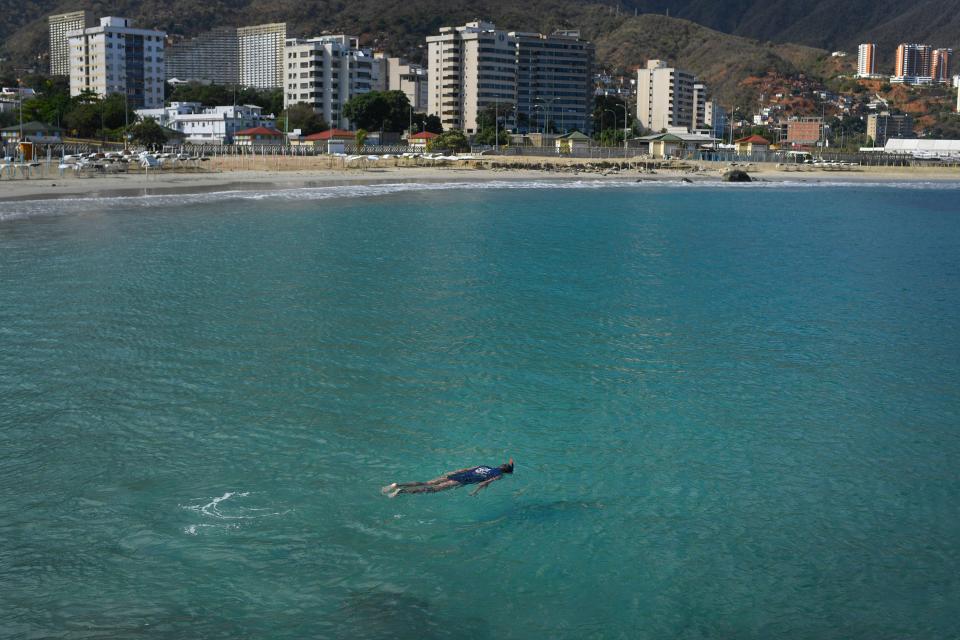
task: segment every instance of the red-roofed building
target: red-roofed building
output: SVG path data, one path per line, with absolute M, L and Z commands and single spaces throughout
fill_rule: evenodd
M 324 131 L 308 135 L 293 141 L 292 144 L 306 146 L 323 149 L 330 153 L 342 153 L 346 144 L 354 142 L 356 138 L 356 132 L 334 128 Z
M 233 137 L 235 145 L 245 146 L 260 145 L 284 145 L 286 137 L 283 133 L 275 129 L 260 126 L 242 130 L 235 133 Z
M 755 134 L 750 136 L 736 140 L 735 145 L 736 153 L 740 155 L 751 155 L 758 152 L 762 153 L 768 151 L 771 143 L 766 139 L 761 136 Z
M 426 151 L 429 144 L 432 140 L 438 137 L 438 134 L 426 131 L 409 135 L 407 139 L 408 145 L 411 151 Z

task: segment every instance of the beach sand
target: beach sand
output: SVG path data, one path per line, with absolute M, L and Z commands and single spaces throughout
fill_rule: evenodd
M 630 161 L 544 157 L 495 157 L 447 163 L 442 166 L 420 159 L 395 159 L 348 164 L 344 159 L 326 156 L 308 157 L 230 157 L 212 159 L 202 164 L 203 170 L 189 169 L 87 176 L 77 176 L 68 170 L 62 176 L 55 170 L 35 171 L 34 178 L 0 179 L 0 207 L 15 206 L 11 202 L 31 199 L 126 196 L 247 190 L 266 190 L 368 184 L 552 180 L 677 181 L 721 181 L 722 172 L 732 167 L 727 163 Z M 802 165 L 747 164 L 736 166 L 746 170 L 755 180 L 773 182 L 863 182 L 876 183 L 897 182 L 960 181 L 960 168 L 902 167 L 861 167 L 825 169 Z

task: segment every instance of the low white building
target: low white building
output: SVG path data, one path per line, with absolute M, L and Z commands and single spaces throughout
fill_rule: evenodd
M 887 153 L 908 154 L 916 158 L 937 159 L 948 159 L 955 160 L 960 159 L 960 140 L 905 139 L 888 139 L 883 150 Z
M 20 99 L 27 100 L 36 97 L 36 92 L 34 89 L 26 87 L 2 87 L 0 90 L 0 100 L 13 100 L 15 101 Z
M 151 117 L 163 126 L 183 134 L 185 142 L 193 144 L 232 144 L 235 132 L 257 127 L 274 128 L 275 119 L 274 115 L 263 115 L 261 106 L 253 105 L 246 105 L 203 107 L 199 102 L 175 102 L 161 109 L 141 109 L 136 112 L 142 118 Z

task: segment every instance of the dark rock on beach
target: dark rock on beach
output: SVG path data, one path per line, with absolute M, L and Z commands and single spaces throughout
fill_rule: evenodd
M 747 172 L 742 170 L 731 170 L 723 173 L 722 180 L 725 182 L 752 182 L 751 178 Z

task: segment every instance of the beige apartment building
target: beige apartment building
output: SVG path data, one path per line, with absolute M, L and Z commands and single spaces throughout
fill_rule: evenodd
M 428 113 L 439 117 L 445 129 L 460 129 L 469 134 L 477 133 L 477 117 L 484 107 L 500 103 L 516 104 L 517 82 L 516 38 L 504 31 L 497 30 L 492 23 L 476 21 L 457 27 L 442 27 L 439 35 L 427 37 L 428 51 Z
M 698 127 L 705 119 L 705 109 L 698 123 L 698 110 L 695 106 L 695 92 L 696 79 L 692 74 L 676 68 L 667 66 L 666 62 L 659 60 L 648 60 L 646 68 L 638 70 L 636 117 L 642 126 L 655 132 L 675 127 L 683 127 L 689 130 L 703 127 Z M 705 89 L 702 84 L 696 98 L 700 101 L 699 94 L 703 94 L 705 103 Z
M 892 115 L 888 112 L 875 113 L 867 116 L 867 136 L 871 138 L 875 147 L 885 146 L 887 140 L 901 138 L 914 138 L 915 134 L 913 130 L 913 118 L 908 114 L 898 114 Z
M 382 74 L 382 80 L 375 83 L 377 90 L 402 91 L 407 97 L 414 111 L 418 113 L 426 112 L 428 107 L 428 74 L 426 69 L 419 65 L 409 63 L 398 57 L 389 57 L 379 52 L 373 55 L 380 65 L 375 65 L 375 75 Z
M 370 92 L 374 87 L 374 68 L 379 64 L 370 51 L 359 48 L 358 38 L 344 35 L 332 35 L 305 39 L 288 39 L 286 43 L 284 65 L 284 107 L 299 104 L 308 104 L 333 127 L 349 128 L 350 124 L 343 114 L 343 105 L 353 97 Z

